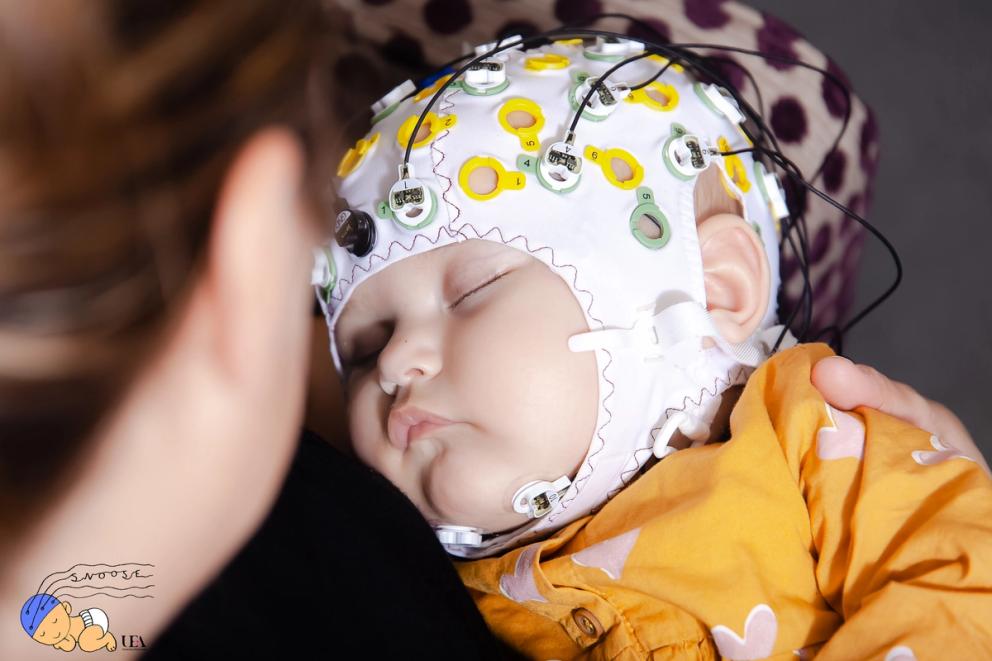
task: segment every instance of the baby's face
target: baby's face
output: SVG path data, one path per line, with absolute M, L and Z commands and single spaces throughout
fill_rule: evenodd
M 528 520 L 512 510 L 511 498 L 527 482 L 575 475 L 593 437 L 599 403 L 597 365 L 593 352 L 572 353 L 567 347 L 568 336 L 589 330 L 579 304 L 564 281 L 539 260 L 519 250 L 486 240 L 467 240 L 401 260 L 358 285 L 334 328 L 344 370 L 351 442 L 358 457 L 397 484 L 430 522 L 475 526 L 491 532 L 507 529 Z M 412 405 L 453 422 L 426 430 L 413 428 L 411 443 L 389 438 L 389 413 Z M 399 384 L 392 396 L 384 391 L 381 382 Z
M 35 640 L 42 643 L 51 645 L 56 643 L 63 639 L 69 631 L 70 625 L 70 617 L 66 611 L 62 603 L 60 603 L 48 613 L 44 619 L 39 623 L 33 636 Z

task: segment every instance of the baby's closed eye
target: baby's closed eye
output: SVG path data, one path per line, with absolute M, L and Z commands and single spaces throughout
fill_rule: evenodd
M 511 272 L 511 270 L 501 271 L 501 272 L 475 287 L 460 296 L 449 306 L 448 310 L 453 310 L 464 301 Z M 385 341 L 378 343 L 378 347 L 374 350 L 364 353 L 361 357 L 349 360 L 344 363 L 349 368 L 366 366 L 376 359 L 388 342 L 388 337 Z

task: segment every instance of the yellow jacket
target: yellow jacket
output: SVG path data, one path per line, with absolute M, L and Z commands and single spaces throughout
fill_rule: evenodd
M 652 467 L 597 512 L 567 526 L 552 537 L 495 557 L 456 564 L 493 632 L 529 657 L 540 659 L 797 659 L 838 660 L 992 659 L 992 482 L 978 465 L 925 432 L 886 414 L 861 407 L 852 414 L 831 409 L 810 382 L 812 365 L 833 353 L 825 344 L 807 344 L 779 353 L 757 369 L 748 381 L 730 419 L 730 441 L 679 451 Z

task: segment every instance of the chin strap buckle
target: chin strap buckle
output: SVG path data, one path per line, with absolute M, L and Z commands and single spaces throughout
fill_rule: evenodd
M 469 526 L 447 525 L 438 525 L 434 527 L 435 533 L 440 543 L 445 546 L 455 546 L 478 547 L 482 545 L 482 529 Z
M 534 481 L 526 484 L 515 493 L 512 502 L 514 511 L 526 515 L 531 519 L 542 517 L 551 511 L 567 490 L 571 483 L 570 479 L 565 475 L 553 482 L 543 481 Z
M 669 444 L 676 431 L 680 431 L 692 441 L 692 447 L 701 444 L 710 436 L 712 420 L 707 421 L 686 411 L 674 411 L 666 420 L 655 439 L 652 448 L 653 453 L 658 459 L 662 459 L 678 451 L 677 447 L 673 448 Z
M 692 441 L 692 447 L 703 443 L 711 433 L 712 420 L 707 420 L 697 415 L 684 410 L 674 412 L 668 416 L 655 438 L 652 448 L 655 457 L 663 459 L 678 450 L 670 446 L 671 439 L 676 431 L 680 431 Z M 784 325 L 777 325 L 756 333 L 756 340 L 752 345 L 755 351 L 759 351 L 766 356 L 770 356 L 772 348 L 778 336 L 784 329 Z M 783 342 L 779 345 L 779 352 L 797 345 L 796 339 L 787 328 L 784 332 Z

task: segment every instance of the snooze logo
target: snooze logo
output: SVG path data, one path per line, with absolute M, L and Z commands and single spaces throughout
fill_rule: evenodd
M 67 570 L 53 573 L 44 578 L 33 595 L 26 600 L 20 611 L 20 620 L 23 630 L 36 642 L 69 652 L 78 649 L 87 653 L 102 649 L 112 652 L 117 648 L 117 640 L 110 629 L 110 617 L 107 611 L 98 606 L 107 604 L 106 599 L 153 598 L 149 591 L 155 585 L 148 580 L 153 578 L 154 565 L 138 563 L 75 565 Z M 122 649 L 143 649 L 145 644 L 140 634 L 128 634 L 121 637 Z M 67 599 L 87 599 L 86 606 L 73 614 L 73 606 Z

